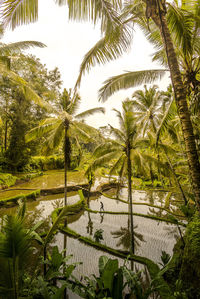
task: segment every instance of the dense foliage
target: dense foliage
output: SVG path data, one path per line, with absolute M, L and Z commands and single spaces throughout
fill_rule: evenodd
M 165 298 L 199 298 L 199 242 L 200 180 L 199 148 L 200 144 L 199 100 L 200 92 L 200 65 L 199 61 L 200 45 L 200 10 L 199 0 L 189 1 L 175 1 L 168 3 L 164 0 L 102 1 L 72 1 L 56 1 L 61 5 L 67 3 L 70 17 L 77 20 L 88 19 L 96 23 L 98 19 L 101 23 L 102 37 L 84 57 L 74 91 L 61 90 L 62 84 L 60 72 L 57 68 L 50 71 L 35 57 L 22 54 L 21 50 L 31 46 L 45 46 L 39 43 L 30 42 L 7 45 L 0 44 L 0 159 L 0 167 L 2 171 L 17 172 L 65 167 L 65 198 L 67 185 L 67 168 L 85 167 L 90 191 L 94 180 L 94 174 L 98 167 L 103 169 L 102 174 L 117 177 L 120 184 L 128 183 L 128 199 L 130 219 L 128 226 L 130 233 L 130 254 L 134 255 L 134 236 L 132 190 L 134 177 L 142 180 L 141 188 L 151 187 L 175 188 L 181 195 L 180 213 L 184 214 L 187 223 L 186 236 L 182 236 L 177 218 L 170 217 L 177 226 L 180 234 L 180 243 L 176 245 L 175 254 L 170 262 L 167 255 L 163 256 L 164 266 L 159 275 L 169 282 L 173 295 Z M 24 214 L 22 210 L 16 217 L 7 217 L 2 228 L 0 243 L 1 279 L 1 293 L 8 298 L 14 298 L 31 296 L 35 298 L 59 298 L 68 286 L 85 298 L 122 298 L 122 292 L 126 285 L 129 289 L 126 297 L 146 298 L 155 291 L 153 283 L 145 291 L 141 286 L 139 277 L 124 267 L 119 267 L 117 261 L 101 258 L 99 262 L 99 276 L 88 280 L 87 286 L 77 280 L 69 281 L 74 265 L 66 266 L 66 259 L 59 252 L 57 247 L 53 247 L 51 255 L 46 254 L 47 240 L 53 229 L 48 232 L 46 242 L 33 229 L 24 227 Z M 121 111 L 115 110 L 118 121 L 118 127 L 109 126 L 98 131 L 84 123 L 82 119 L 96 111 L 103 112 L 102 107 L 77 114 L 80 97 L 77 90 L 80 84 L 82 75 L 97 63 L 104 63 L 117 58 L 130 48 L 132 36 L 129 25 L 138 25 L 155 48 L 153 60 L 159 62 L 165 69 L 128 72 L 107 79 L 99 92 L 100 99 L 104 101 L 120 89 L 132 88 L 137 85 L 151 83 L 170 71 L 172 85 L 165 91 L 160 91 L 156 85 L 139 89 L 133 93 L 131 98 L 123 101 Z M 13 1 L 3 0 L 0 5 L 4 25 L 10 24 L 12 28 L 22 24 L 37 20 L 38 12 L 37 1 Z M 25 271 L 25 258 L 32 250 L 31 244 L 35 238 L 44 248 L 44 275 L 30 278 L 32 274 Z M 16 178 L 3 175 L 1 179 L 2 185 L 8 180 L 7 186 L 15 183 Z M 102 240 L 102 230 L 96 232 L 96 242 Z M 33 287 L 29 291 L 26 285 L 31 281 Z M 65 207 L 58 217 L 62 217 L 67 208 Z M 53 155 L 43 159 L 42 154 Z M 56 285 L 59 276 L 60 288 Z M 80 162 L 85 155 L 87 161 Z M 94 149 L 93 155 L 87 153 Z M 4 33 L 1 25 L 0 34 Z M 59 271 L 63 265 L 64 272 Z M 3 278 L 4 270 L 7 276 Z

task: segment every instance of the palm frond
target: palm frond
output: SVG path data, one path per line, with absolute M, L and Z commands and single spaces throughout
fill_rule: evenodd
M 117 149 L 116 151 L 113 151 L 106 154 L 96 159 L 95 160 L 88 168 L 89 169 L 87 169 L 85 174 L 87 175 L 88 173 L 93 172 L 98 168 L 100 167 L 107 166 L 113 159 L 117 159 L 117 157 L 118 157 L 120 153 Z
M 73 98 L 70 97 L 71 91 L 70 89 L 69 95 L 69 99 L 71 98 L 71 102 L 69 106 L 67 107 L 67 111 L 69 114 L 74 116 L 78 110 L 80 105 L 81 99 L 80 95 L 76 92 L 75 91 L 72 97 Z
M 61 126 L 62 122 L 60 119 L 52 118 L 48 118 L 40 122 L 39 126 L 36 127 L 32 129 L 27 133 L 25 139 L 26 137 L 26 142 L 30 142 L 32 140 L 36 139 L 36 138 L 44 136 L 44 135 L 50 133 L 48 132 L 52 132 L 55 130 L 60 126 Z
M 115 163 L 114 163 L 109 172 L 109 174 L 110 176 L 118 174 L 119 170 L 119 168 L 120 170 L 124 162 L 124 159 L 126 159 L 126 157 L 125 153 L 122 153 Z
M 88 142 L 92 140 L 92 138 L 88 132 L 90 130 L 87 131 L 82 124 L 83 123 L 77 122 L 74 121 L 71 125 L 69 130 L 69 134 L 72 138 L 73 135 L 83 140 L 84 141 Z
M 104 64 L 118 58 L 126 51 L 127 51 L 130 46 L 131 42 L 131 35 L 129 31 L 125 26 L 126 25 L 121 26 L 121 24 L 115 31 L 115 32 L 110 33 L 109 37 L 105 36 L 98 41 L 85 55 L 80 67 L 80 71 L 75 85 L 75 89 L 79 86 L 83 75 L 87 72 L 93 67 L 97 64 Z
M 84 0 L 86 1 L 78 0 L 68 0 L 69 18 L 70 19 L 76 20 L 93 21 L 95 25 L 100 19 L 101 23 L 101 30 L 102 32 L 106 32 L 108 33 L 114 31 L 115 27 L 120 25 L 121 23 L 119 16 L 116 10 L 112 4 L 111 1 L 105 0 L 95 0 L 97 1 L 89 0 Z M 113 1 L 114 4 L 117 1 Z M 120 3 L 119 0 L 118 3 Z
M 121 112 L 114 108 L 115 109 L 112 109 L 116 114 L 118 118 L 120 127 L 123 131 L 124 125 L 124 120 L 122 115 Z
M 88 116 L 94 115 L 96 113 L 100 113 L 98 112 L 105 113 L 105 108 L 101 107 L 96 107 L 98 108 L 93 108 L 85 111 L 76 115 L 75 117 L 76 119 L 80 119 L 84 118 Z
M 161 135 L 167 130 L 168 130 L 169 124 L 171 121 L 175 116 L 176 112 L 176 108 L 174 100 L 174 98 L 172 98 L 170 103 L 166 111 L 165 112 L 156 133 L 156 144 L 157 144 Z
M 54 129 L 50 131 L 49 137 L 47 138 L 46 143 L 47 144 L 49 149 L 52 150 L 56 149 L 61 143 L 62 139 L 63 141 L 64 133 L 64 123 L 58 120 L 56 125 Z
M 5 44 L 0 44 L 0 55 L 4 55 L 9 53 L 13 53 L 20 52 L 20 51 L 28 49 L 32 47 L 38 47 L 42 48 L 46 47 L 46 45 L 40 42 L 36 41 L 22 41 L 13 43 Z
M 160 79 L 165 75 L 168 70 L 164 70 L 160 69 L 158 70 L 148 70 L 133 72 L 130 71 L 116 76 L 112 77 L 105 81 L 103 86 L 99 91 L 99 100 L 103 101 L 103 102 L 107 100 L 111 95 L 118 91 L 122 89 L 125 89 L 132 88 L 143 83 L 151 83 L 158 79 Z
M 87 139 L 90 140 L 88 139 L 89 137 L 91 142 L 92 138 L 94 138 L 98 136 L 99 136 L 99 131 L 95 128 L 86 124 L 86 123 L 79 121 L 72 120 L 74 121 L 71 123 L 71 127 L 70 129 L 72 132 L 74 128 L 75 130 L 76 132 L 76 128 L 79 128 L 86 133 Z M 72 135 L 70 136 L 73 136 L 73 132 Z M 74 124 L 74 127 L 73 126 Z M 78 131 L 77 132 L 78 134 Z
M 111 134 L 113 134 L 117 140 L 121 142 L 123 146 L 123 143 L 125 143 L 126 137 L 125 132 L 122 131 L 118 129 L 113 127 L 110 125 L 109 125 L 111 130 Z
M 177 153 L 177 149 L 174 148 L 170 145 L 162 143 L 158 143 L 158 147 L 165 152 L 169 153 L 167 154 L 176 155 Z
M 116 144 L 112 142 L 107 142 L 102 144 L 101 144 L 96 147 L 93 153 L 93 157 L 98 158 L 107 154 L 113 151 L 116 151 L 120 149 L 120 147 Z
M 179 8 L 174 5 L 171 5 L 169 2 L 168 6 L 168 10 L 167 19 L 170 30 L 174 36 L 174 39 L 175 43 L 181 47 L 183 52 L 185 56 L 192 53 L 192 43 L 193 28 L 194 22 L 191 13 L 190 13 L 185 10 Z
M 155 52 L 152 56 L 152 61 L 156 61 L 158 62 L 163 66 L 167 66 L 167 58 L 165 49 L 163 49 L 165 48 L 161 49 Z
M 38 17 L 38 0 L 4 0 L 0 5 L 0 11 L 2 15 L 4 24 L 8 27 L 8 25 L 14 30 L 16 26 L 22 25 L 37 21 Z

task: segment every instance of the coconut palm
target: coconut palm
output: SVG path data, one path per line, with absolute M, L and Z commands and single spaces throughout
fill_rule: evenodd
M 174 47 L 173 42 L 168 25 L 166 17 L 167 12 L 166 1 L 156 0 L 148 1 L 150 0 L 136 0 L 134 1 L 127 2 L 127 7 L 125 8 L 124 15 L 127 16 L 125 23 L 130 22 L 139 24 L 147 18 L 147 28 L 151 28 L 151 27 L 152 21 L 158 30 L 158 33 L 154 33 L 160 35 L 162 42 L 164 46 L 167 59 L 167 64 L 170 71 L 175 97 L 176 103 L 183 133 L 184 141 L 186 149 L 187 157 L 193 189 L 198 207 L 200 210 L 200 183 L 199 179 L 200 171 L 200 166 L 198 158 L 192 124 L 190 118 L 190 114 L 187 103 L 187 89 L 184 85 L 179 67 L 177 56 Z M 151 73 L 148 71 L 143 74 L 136 72 L 130 72 L 117 76 L 111 78 L 105 82 L 105 85 L 101 91 L 101 96 L 104 100 L 114 92 L 120 89 L 134 86 L 135 82 L 141 82 L 142 78 L 145 78 L 146 82 L 150 82 L 152 79 Z M 81 67 L 81 72 L 89 69 L 89 66 L 93 65 L 95 58 L 98 63 L 100 61 L 99 57 L 103 57 L 107 54 L 103 51 L 100 53 L 92 50 L 87 53 L 85 60 Z M 191 27 L 192 18 L 188 18 L 186 27 Z M 161 74 L 161 71 L 157 70 L 154 74 L 154 78 L 156 74 Z M 198 0 L 195 1 L 198 9 Z M 184 34 L 185 40 L 188 36 Z M 137 79 L 134 83 L 133 78 Z M 195 30 L 198 30 L 197 25 Z M 180 31 L 178 36 L 181 36 Z M 172 7 L 169 3 L 170 8 Z
M 45 136 L 44 149 L 45 153 L 49 153 L 60 145 L 60 143 L 64 141 L 64 170 L 65 175 L 64 184 L 65 201 L 65 205 L 67 205 L 67 168 L 69 167 L 70 163 L 71 144 L 70 140 L 72 136 L 75 141 L 77 146 L 80 147 L 79 143 L 79 139 L 81 138 L 89 140 L 91 139 L 91 135 L 97 134 L 95 129 L 85 124 L 82 120 L 86 117 L 95 113 L 101 112 L 104 113 L 104 108 L 100 107 L 91 109 L 78 114 L 76 113 L 79 107 L 80 101 L 80 97 L 78 93 L 71 90 L 67 91 L 65 88 L 62 96 L 57 107 L 52 107 L 53 115 L 39 123 L 38 127 L 34 128 L 30 130 L 26 137 L 27 142 L 38 137 Z
M 131 253 L 134 253 L 134 239 L 133 228 L 134 230 L 133 221 L 133 214 L 132 193 L 132 189 L 133 161 L 140 160 L 140 156 L 137 151 L 137 149 L 141 144 L 141 142 L 137 140 L 136 124 L 134 115 L 132 109 L 132 102 L 127 99 L 122 104 L 122 113 L 114 108 L 114 110 L 116 113 L 119 120 L 120 125 L 120 129 L 115 128 L 111 126 L 110 127 L 111 134 L 116 138 L 104 141 L 106 142 L 97 147 L 93 154 L 95 158 L 94 162 L 87 168 L 86 174 L 95 171 L 99 167 L 101 167 L 107 163 L 111 163 L 113 161 L 110 171 L 110 175 L 118 173 L 120 178 L 124 178 L 127 177 L 128 181 L 128 196 L 130 216 L 131 245 Z
M 200 86 L 200 82 L 198 78 L 200 74 L 200 69 L 199 52 L 200 48 L 199 29 L 199 13 L 200 15 L 199 6 L 199 1 L 188 1 L 187 3 L 184 1 L 174 1 L 173 4 L 168 4 L 168 13 L 166 17 L 169 28 L 174 45 L 179 65 L 183 79 L 184 84 L 187 90 L 187 93 L 190 98 L 190 102 L 195 105 L 196 104 L 198 99 L 195 96 L 198 92 Z M 166 67 L 167 61 L 166 53 L 163 46 L 161 37 L 156 30 L 159 31 L 155 26 L 154 33 L 147 31 L 146 24 L 141 22 L 140 25 L 148 38 L 154 45 L 157 50 L 153 57 L 153 60 L 158 61 Z M 193 101 L 195 97 L 196 103 Z M 197 113 L 196 109 L 193 110 Z M 153 27 L 153 23 L 151 26 Z
M 187 90 L 184 85 L 179 67 L 179 65 L 173 42 L 168 25 L 166 17 L 167 11 L 166 5 L 166 1 L 156 0 L 149 1 L 137 0 L 130 3 L 129 2 L 127 18 L 130 22 L 132 16 L 133 22 L 139 23 L 140 20 L 144 20 L 145 16 L 149 20 L 151 19 L 157 28 L 162 40 L 162 43 L 164 46 L 167 59 L 167 63 L 169 67 L 175 96 L 175 99 L 181 124 L 187 156 L 192 182 L 193 190 L 195 195 L 196 203 L 199 210 L 200 208 L 200 183 L 199 179 L 200 171 L 200 166 L 198 158 L 192 124 L 190 118 L 190 113 L 188 109 L 187 100 Z M 115 78 L 111 78 L 110 81 L 109 87 L 111 90 L 111 81 L 115 87 L 115 89 L 112 85 L 112 90 L 118 90 L 124 87 L 125 77 L 122 83 Z M 147 26 L 151 28 L 150 21 Z M 127 80 L 129 87 L 131 82 Z M 198 1 L 194 2 L 198 5 Z

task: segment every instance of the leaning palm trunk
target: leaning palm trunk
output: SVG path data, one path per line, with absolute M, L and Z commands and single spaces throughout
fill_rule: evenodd
M 193 190 L 197 206 L 200 212 L 200 166 L 193 131 L 193 129 L 188 108 L 185 89 L 180 72 L 176 54 L 174 49 L 173 44 L 165 16 L 166 12 L 165 7 L 160 0 L 152 0 L 154 1 L 145 0 L 147 5 L 147 17 L 151 17 L 159 29 L 164 43 L 168 61 L 175 97 L 177 107 L 181 124 L 186 151 L 187 157 L 192 183 Z

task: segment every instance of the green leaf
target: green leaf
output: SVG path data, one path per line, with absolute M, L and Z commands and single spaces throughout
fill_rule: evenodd
M 101 277 L 101 273 L 102 274 L 106 264 L 108 262 L 109 258 L 106 256 L 101 256 L 99 259 L 99 273 Z
M 118 268 L 117 274 L 118 275 L 114 276 L 113 287 L 112 298 L 118 299 L 122 299 L 123 298 L 122 294 L 123 288 L 123 272 L 121 268 L 119 270 Z
M 102 274 L 102 280 L 105 289 L 109 289 L 112 294 L 113 286 L 114 274 L 117 272 L 118 268 L 118 261 L 117 259 L 113 260 L 109 259 L 105 266 L 103 271 Z
M 62 298 L 64 291 L 67 285 L 68 284 L 63 284 L 65 285 L 61 285 L 63 286 L 57 290 L 55 294 L 50 298 L 52 299 L 58 299 Z

